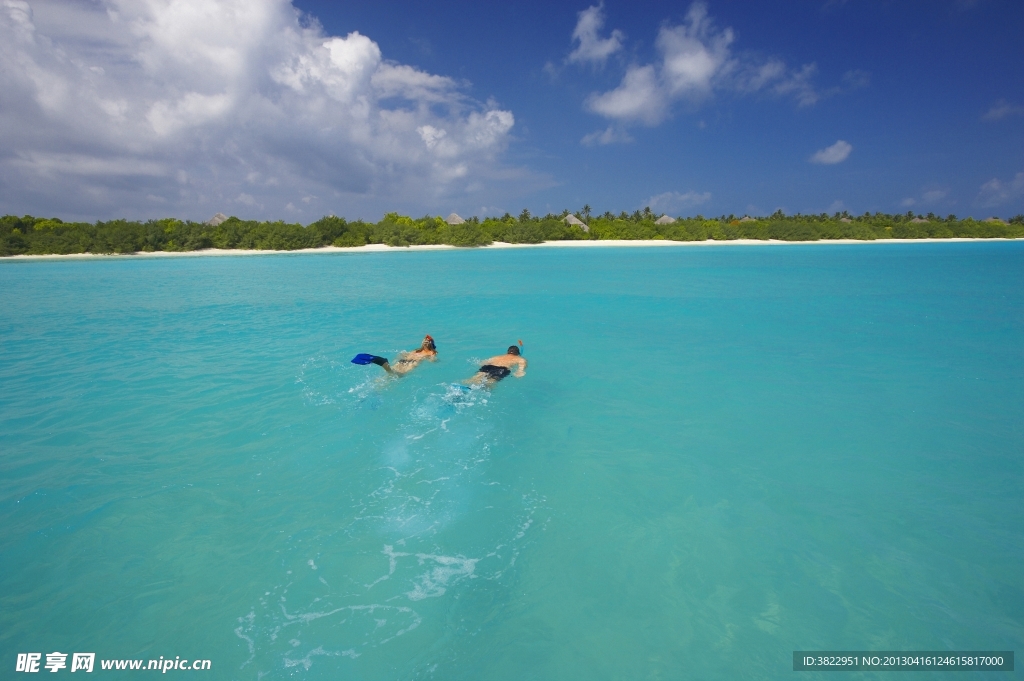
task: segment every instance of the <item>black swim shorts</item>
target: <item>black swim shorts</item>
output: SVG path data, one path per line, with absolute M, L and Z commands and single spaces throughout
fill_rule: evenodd
M 479 372 L 487 374 L 489 378 L 498 381 L 510 375 L 511 372 L 508 368 L 494 365 L 484 365 L 480 367 Z

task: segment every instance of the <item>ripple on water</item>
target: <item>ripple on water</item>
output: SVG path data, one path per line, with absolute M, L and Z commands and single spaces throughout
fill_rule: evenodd
M 458 606 L 461 591 L 477 581 L 502 590 L 514 582 L 514 568 L 542 502 L 533 495 L 518 493 L 492 478 L 489 464 L 494 450 L 501 447 L 501 429 L 495 427 L 488 391 L 451 384 L 423 385 L 402 397 L 388 392 L 392 383 L 350 372 L 326 358 L 311 358 L 302 364 L 297 381 L 308 406 L 340 405 L 343 410 L 360 408 L 373 395 L 387 405 L 389 421 L 378 439 L 360 442 L 358 456 L 377 461 L 344 487 L 349 509 L 331 535 L 315 541 L 316 556 L 285 570 L 281 581 L 267 587 L 247 614 L 237 618 L 236 636 L 248 645 L 249 655 L 242 668 L 252 665 L 262 672 L 300 667 L 305 671 L 334 659 L 331 669 L 344 658 L 371 667 L 388 658 L 387 649 L 420 626 L 439 627 L 439 614 Z M 307 537 L 296 537 L 293 555 L 311 548 Z

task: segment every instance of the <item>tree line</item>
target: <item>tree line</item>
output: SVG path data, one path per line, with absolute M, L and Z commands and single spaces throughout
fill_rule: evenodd
M 664 240 L 687 241 L 754 239 L 758 240 L 811 241 L 834 239 L 872 240 L 894 238 L 1024 238 L 1024 215 L 1017 215 L 1007 223 L 948 216 L 870 213 L 857 216 L 848 214 L 786 215 L 780 211 L 757 219 L 739 218 L 733 215 L 683 217 L 670 224 L 656 224 L 657 216 L 648 208 L 630 213 L 591 215 L 589 205 L 574 215 L 588 224 L 590 230 L 564 222 L 570 211 L 534 217 L 527 209 L 517 215 L 467 219 L 463 224 L 449 225 L 440 217 L 413 218 L 389 212 L 377 223 L 326 216 L 310 224 L 243 220 L 233 216 L 219 225 L 173 219 L 133 221 L 64 222 L 60 219 L 8 215 L 0 218 L 0 255 L 97 253 L 112 254 L 164 251 L 192 251 L 210 248 L 269 250 L 291 250 L 329 246 L 352 247 L 374 244 L 397 246 L 440 244 L 466 247 L 483 246 L 494 242 L 525 243 L 566 240 Z

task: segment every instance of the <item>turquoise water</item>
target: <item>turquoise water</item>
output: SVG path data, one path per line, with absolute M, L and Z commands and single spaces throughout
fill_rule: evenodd
M 792 650 L 1023 650 L 1024 632 L 1024 243 L 851 246 L 551 249 L 0 263 L 0 656 L 12 670 L 17 652 L 94 651 L 98 658 L 208 657 L 212 672 L 170 672 L 221 679 L 826 679 L 835 675 L 792 672 Z M 467 394 L 452 385 L 521 337 L 530 364 L 525 378 Z M 416 346 L 425 332 L 436 338 L 441 358 L 398 381 L 381 380 L 381 370 L 347 363 L 357 351 L 389 355 Z M 921 674 L 914 678 L 996 678 L 990 674 Z

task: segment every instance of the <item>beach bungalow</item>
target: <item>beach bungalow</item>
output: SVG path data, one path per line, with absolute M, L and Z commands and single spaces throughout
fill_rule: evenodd
M 667 215 L 663 215 L 655 221 L 655 225 L 664 225 L 676 223 L 675 219 Z
M 742 223 L 749 222 L 757 221 L 756 220 L 748 215 L 746 215 L 738 221 Z
M 206 222 L 207 225 L 212 226 L 217 226 L 221 224 L 226 221 L 228 217 L 222 213 L 218 212 Z
M 447 224 L 452 225 L 464 224 L 466 221 L 453 211 L 445 220 Z
M 568 214 L 564 219 L 565 223 L 571 226 L 580 226 L 584 232 L 589 232 L 589 226 L 584 223 L 580 220 L 573 214 Z

